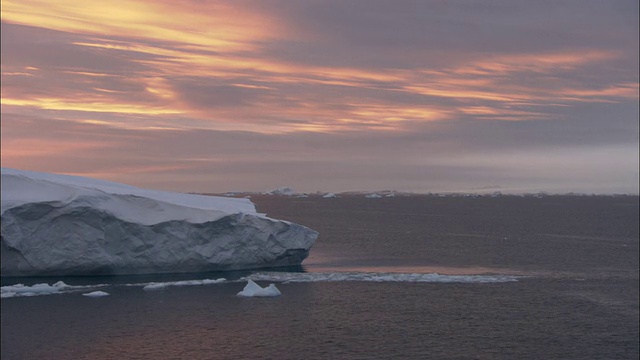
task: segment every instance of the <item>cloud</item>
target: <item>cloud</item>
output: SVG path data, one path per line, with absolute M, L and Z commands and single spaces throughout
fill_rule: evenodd
M 500 185 L 503 190 L 532 191 L 555 189 L 559 191 L 633 192 L 635 188 L 633 166 L 637 158 L 637 147 L 631 136 L 625 143 L 614 137 L 595 146 L 589 140 L 573 134 L 570 127 L 563 130 L 550 124 L 539 140 L 526 135 L 536 129 L 521 123 L 494 123 L 490 131 L 470 120 L 463 127 L 432 123 L 412 132 L 391 134 L 358 132 L 346 133 L 339 136 L 321 133 L 263 134 L 251 132 L 200 130 L 143 130 L 114 127 L 90 122 L 54 120 L 7 114 L 3 118 L 2 146 L 3 166 L 27 168 L 97 177 L 126 182 L 136 185 L 186 191 L 266 190 L 283 185 L 293 186 L 300 191 L 330 190 L 334 191 L 391 189 L 417 191 L 470 191 L 476 187 Z M 35 123 L 42 133 L 34 134 Z
M 73 172 L 143 182 L 162 180 L 161 186 L 191 190 L 189 184 L 204 184 L 217 173 L 210 188 L 234 184 L 257 188 L 260 180 L 272 182 L 269 187 L 280 186 L 290 173 L 303 186 L 347 189 L 352 184 L 425 189 L 421 183 L 437 182 L 443 187 L 470 184 L 526 181 L 528 172 L 508 172 L 500 163 L 524 170 L 524 165 L 495 154 L 528 152 L 534 158 L 543 160 L 550 150 L 564 153 L 568 162 L 584 149 L 617 156 L 637 145 L 638 80 L 637 3 L 581 1 L 515 3 L 507 0 L 484 3 L 461 1 L 404 1 L 398 4 L 381 1 L 290 1 L 186 2 L 123 0 L 107 3 L 79 3 L 71 1 L 2 1 L 2 162 L 38 170 Z M 635 169 L 623 169 L 621 161 L 614 172 L 624 178 Z M 595 163 L 580 160 L 584 168 L 601 166 L 602 157 Z M 469 154 L 483 158 L 475 163 L 467 161 Z M 230 181 L 234 176 L 246 179 L 244 183 Z M 570 180 L 555 173 L 561 184 Z M 542 164 L 533 167 L 544 173 Z

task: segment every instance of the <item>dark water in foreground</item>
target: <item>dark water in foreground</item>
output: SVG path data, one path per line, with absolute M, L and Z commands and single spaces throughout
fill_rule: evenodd
M 320 231 L 321 235 L 304 267 L 305 274 L 283 275 L 261 272 L 261 286 L 275 281 L 283 296 L 275 298 L 239 298 L 234 296 L 246 283 L 233 281 L 248 273 L 216 273 L 140 277 L 44 279 L 50 283 L 60 280 L 72 285 L 109 284 L 102 289 L 112 295 L 100 298 L 86 298 L 80 292 L 2 299 L 2 359 L 328 359 L 637 359 L 639 351 L 638 242 L 638 197 L 456 198 L 417 197 L 376 199 L 350 198 L 328 199 L 317 198 L 253 197 L 260 211 L 274 217 L 295 221 Z M 137 283 L 227 277 L 230 282 L 199 286 L 169 287 L 161 291 L 143 291 L 141 286 L 124 286 Z M 409 273 L 471 274 L 468 278 L 441 278 L 446 282 L 415 282 Z M 518 281 L 477 282 L 487 274 Z M 359 281 L 318 281 L 326 278 L 343 279 L 346 272 Z M 308 282 L 281 282 L 285 275 Z M 3 285 L 16 284 L 16 279 L 3 279 Z M 43 279 L 20 279 L 25 283 L 37 283 Z

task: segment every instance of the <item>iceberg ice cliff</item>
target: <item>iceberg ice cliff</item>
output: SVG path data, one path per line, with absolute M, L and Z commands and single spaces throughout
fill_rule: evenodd
M 82 177 L 32 172 L 1 168 L 1 276 L 98 275 L 137 274 L 231 270 L 298 265 L 305 259 L 318 234 L 313 230 L 290 222 L 272 219 L 257 213 L 254 204 L 247 199 L 227 198 L 146 190 L 122 184 Z

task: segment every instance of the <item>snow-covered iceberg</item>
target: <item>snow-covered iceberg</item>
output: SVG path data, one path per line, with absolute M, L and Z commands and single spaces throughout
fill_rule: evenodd
M 1 276 L 61 275 L 95 275 L 161 273 L 230 270 L 298 265 L 305 259 L 318 234 L 313 230 L 290 222 L 272 219 L 258 213 L 251 200 L 165 192 L 142 189 L 117 183 L 81 177 L 33 172 L 2 168 L 1 191 Z

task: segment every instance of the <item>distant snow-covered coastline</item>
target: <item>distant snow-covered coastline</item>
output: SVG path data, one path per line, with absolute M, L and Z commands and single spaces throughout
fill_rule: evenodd
M 270 218 L 258 213 L 250 200 L 148 190 L 117 183 L 81 177 L 33 172 L 2 168 L 2 191 L 1 276 L 140 274 L 243 269 L 298 265 L 305 259 L 317 236 L 317 232 L 300 225 Z

